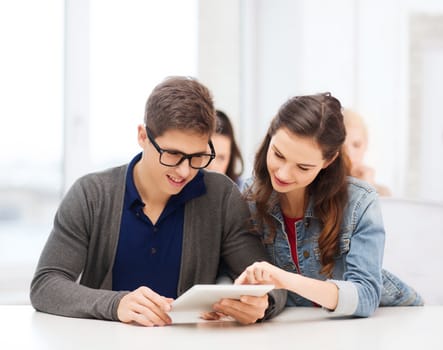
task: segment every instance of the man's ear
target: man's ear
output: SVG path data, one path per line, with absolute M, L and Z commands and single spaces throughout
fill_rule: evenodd
M 139 124 L 137 128 L 137 137 L 138 143 L 143 149 L 146 144 L 147 140 L 147 138 L 146 130 L 144 126 L 144 125 Z
M 330 160 L 326 161 L 322 168 L 323 169 L 327 168 L 329 165 L 333 163 L 338 156 L 339 154 L 339 152 L 336 152 L 335 154 Z

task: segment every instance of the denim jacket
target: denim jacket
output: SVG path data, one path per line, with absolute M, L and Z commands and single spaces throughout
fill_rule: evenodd
M 376 191 L 367 183 L 354 178 L 348 177 L 348 204 L 345 209 L 339 237 L 339 250 L 335 259 L 333 272 L 330 281 L 338 287 L 338 304 L 332 314 L 337 316 L 350 315 L 364 317 L 370 316 L 379 305 L 419 305 L 423 303 L 420 296 L 411 288 L 390 272 L 382 269 L 385 235 L 381 211 Z M 285 228 L 283 215 L 279 203 L 270 209 L 270 214 L 275 220 L 276 235 L 273 243 L 265 244 L 273 263 L 284 270 L 320 280 L 326 280 L 325 276 L 320 273 L 321 266 L 318 240 L 322 226 L 319 219 L 314 215 L 312 197 L 309 202 L 303 219 L 295 223 L 297 241 L 296 249 L 299 265 L 299 271 L 292 258 L 290 246 Z M 289 292 L 286 306 L 313 306 L 312 302 L 294 293 Z M 269 227 L 263 227 L 261 232 L 264 243 L 270 233 Z M 256 212 L 255 203 L 249 202 L 252 214 Z M 251 179 L 244 186 L 250 186 Z M 275 191 L 271 196 L 278 196 Z

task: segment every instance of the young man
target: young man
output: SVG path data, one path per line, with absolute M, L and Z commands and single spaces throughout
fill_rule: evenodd
M 144 125 L 138 126 L 138 142 L 142 150 L 129 164 L 82 177 L 72 187 L 63 200 L 56 214 L 52 231 L 41 255 L 31 286 L 31 303 L 37 310 L 65 316 L 118 320 L 128 323 L 134 322 L 145 326 L 164 325 L 171 323 L 168 313 L 171 309 L 172 300 L 195 284 L 215 283 L 220 262 L 226 263 L 235 277 L 254 261 L 267 260 L 265 251 L 258 237 L 248 232 L 249 211 L 236 186 L 223 175 L 202 170 L 215 158 L 215 152 L 210 139 L 215 127 L 215 112 L 211 95 L 207 88 L 194 79 L 185 77 L 170 77 L 155 87 L 146 104 Z M 214 305 L 214 310 L 233 317 L 242 324 L 249 324 L 276 314 L 284 308 L 285 294 L 280 291 L 273 291 L 270 297 L 246 297 L 243 301 L 225 300 Z

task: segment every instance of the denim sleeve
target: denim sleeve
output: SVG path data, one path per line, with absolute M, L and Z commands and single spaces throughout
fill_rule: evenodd
M 352 232 L 349 249 L 345 257 L 345 271 L 343 277 L 343 281 L 330 281 L 336 284 L 339 290 L 339 295 L 337 308 L 332 313 L 338 316 L 349 315 L 361 317 L 367 317 L 371 315 L 379 305 L 381 296 L 382 284 L 382 263 L 384 251 L 385 233 L 381 211 L 377 195 L 375 191 L 366 191 L 356 200 L 351 200 L 349 209 L 352 216 L 350 224 L 352 228 Z

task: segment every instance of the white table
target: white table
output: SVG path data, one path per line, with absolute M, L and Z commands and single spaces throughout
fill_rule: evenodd
M 225 350 L 242 349 L 250 350 L 303 349 L 359 349 L 400 349 L 404 348 L 431 349 L 443 349 L 443 306 L 380 308 L 371 318 L 361 319 L 355 318 L 331 319 L 325 311 L 317 308 L 289 308 L 273 320 L 258 324 L 242 326 L 234 322 L 219 322 L 173 325 L 165 327 L 148 328 L 107 321 L 68 318 L 36 312 L 29 305 L 0 305 L 0 349 L 76 349 L 80 350 L 89 349 L 159 349 L 221 349 Z

